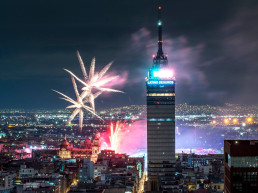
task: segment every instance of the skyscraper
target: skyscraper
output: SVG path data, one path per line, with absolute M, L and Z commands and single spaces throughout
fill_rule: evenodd
M 258 193 L 258 140 L 224 140 L 224 166 L 225 170 L 224 183 L 224 187 L 225 193 L 236 193 L 240 192 L 251 193 Z
M 147 95 L 147 140 L 148 172 L 149 181 L 153 181 L 150 186 L 153 191 L 160 188 L 156 186 L 166 187 L 168 189 L 172 187 L 172 179 L 174 174 L 175 152 L 175 80 L 173 70 L 168 65 L 167 56 L 163 53 L 162 44 L 162 28 L 161 13 L 162 7 L 158 6 L 158 50 L 156 55 L 153 55 L 153 64 L 149 71 L 148 76 L 146 79 Z M 158 181 L 161 183 L 154 183 Z

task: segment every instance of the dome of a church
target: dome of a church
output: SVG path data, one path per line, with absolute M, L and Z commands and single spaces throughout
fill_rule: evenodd
M 66 135 L 65 138 L 61 144 L 60 147 L 60 149 L 65 148 L 65 149 L 69 149 L 70 147 L 70 145 L 66 138 Z

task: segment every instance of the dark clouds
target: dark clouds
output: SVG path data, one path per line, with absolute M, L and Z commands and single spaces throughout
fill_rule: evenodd
M 258 87 L 258 40 L 257 36 L 258 32 L 258 27 L 257 23 L 258 19 L 258 6 L 256 5 L 251 9 L 247 7 L 244 7 L 239 10 L 232 19 L 228 20 L 222 27 L 222 32 L 225 36 L 222 42 L 223 50 L 225 54 L 225 61 L 233 65 L 230 65 L 231 69 L 230 75 L 234 81 L 231 82 L 231 86 L 234 94 L 234 97 L 231 98 L 235 101 L 257 101 Z
M 72 85 L 68 75 L 61 69 L 68 68 L 80 75 L 80 69 L 74 52 L 78 49 L 87 64 L 94 55 L 97 59 L 97 66 L 102 67 L 111 60 L 115 61 L 111 69 L 124 75 L 128 75 L 126 84 L 123 89 L 127 94 L 123 95 L 117 94 L 111 95 L 117 99 L 115 105 L 112 97 L 105 97 L 98 100 L 98 108 L 131 104 L 145 104 L 145 91 L 144 78 L 152 61 L 151 55 L 156 52 L 156 18 L 155 7 L 159 1 L 144 0 L 140 1 L 117 1 L 113 0 L 107 1 L 102 0 L 98 1 L 80 0 L 76 1 L 22 1 L 0 2 L 0 90 L 0 107 L 45 107 L 49 108 L 66 106 L 50 89 L 55 88 L 68 94 L 73 95 Z M 165 4 L 163 17 L 164 31 L 164 51 L 169 54 L 169 63 L 174 66 L 177 76 L 177 103 L 185 102 L 197 104 L 221 104 L 226 102 L 245 103 L 256 103 L 257 90 L 257 52 L 258 42 L 257 38 L 258 4 L 254 1 L 167 1 L 163 0 L 161 4 Z

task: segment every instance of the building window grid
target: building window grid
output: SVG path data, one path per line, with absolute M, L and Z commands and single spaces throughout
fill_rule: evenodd
M 256 156 L 247 156 L 245 157 L 231 157 L 231 166 L 234 167 L 242 167 L 247 168 L 252 167 L 257 168 L 258 166 L 258 157 Z
M 244 181 L 257 181 L 257 172 L 244 172 L 244 176 L 243 174 L 244 177 Z
M 233 172 L 232 176 L 235 182 L 236 181 L 242 181 L 240 182 L 245 181 L 257 181 L 257 172 Z
M 241 192 L 243 189 L 242 184 L 238 183 L 239 184 L 233 184 L 233 190 L 237 192 Z

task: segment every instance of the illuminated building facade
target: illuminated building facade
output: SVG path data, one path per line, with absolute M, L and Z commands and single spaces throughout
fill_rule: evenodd
M 100 153 L 100 133 L 96 133 L 96 134 L 93 140 L 92 146 L 92 150 L 91 161 L 95 162 L 94 163 L 96 162 L 98 158 L 98 154 Z
M 162 7 L 158 7 L 159 18 L 158 19 L 158 50 L 157 55 L 153 55 L 153 64 L 146 79 L 147 95 L 147 145 L 148 167 L 148 175 L 150 182 L 150 187 L 151 191 L 158 191 L 160 186 L 164 190 L 173 188 L 175 156 L 175 79 L 172 70 L 168 66 L 167 56 L 163 53 L 162 46 L 162 24 L 160 16 Z
M 88 158 L 95 163 L 97 161 L 98 155 L 100 152 L 100 136 L 98 132 L 92 141 L 91 140 L 87 138 L 84 142 L 83 146 L 79 148 L 75 148 L 70 144 L 66 138 L 66 135 L 60 146 L 60 148 L 50 149 L 33 150 L 32 154 L 33 158 L 38 158 L 46 156 L 55 157 L 65 159 L 78 158 L 82 159 L 83 158 Z
M 224 140 L 224 168 L 225 172 L 224 181 L 224 193 L 236 193 L 240 192 L 251 193 L 258 193 L 258 140 Z
M 71 148 L 69 143 L 66 138 L 66 135 L 65 138 L 61 145 L 60 146 L 59 157 L 63 159 L 70 159 L 71 157 L 71 149 L 73 148 Z

